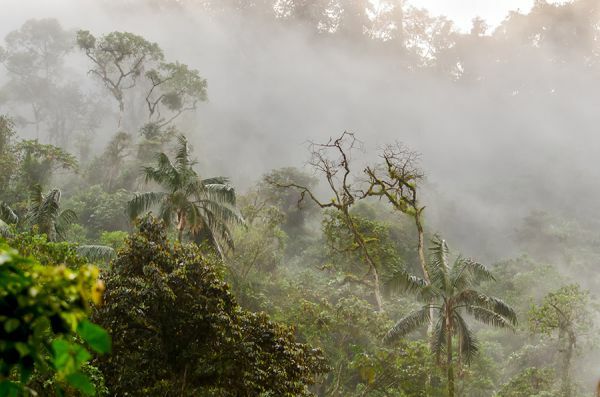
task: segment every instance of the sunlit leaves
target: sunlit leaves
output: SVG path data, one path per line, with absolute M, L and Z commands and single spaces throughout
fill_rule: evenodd
M 98 272 L 96 268 L 83 266 L 77 271 L 53 264 L 49 266 L 41 266 L 34 261 L 23 258 L 14 251 L 4 246 L 0 246 L 0 321 L 3 325 L 0 329 L 0 377 L 5 378 L 17 374 L 19 382 L 10 382 L 4 381 L 0 383 L 0 396 L 20 395 L 35 369 L 41 374 L 53 372 L 59 382 L 64 382 L 79 390 L 85 395 L 95 395 L 95 389 L 91 380 L 82 371 L 82 367 L 88 363 L 92 356 L 83 344 L 76 339 L 76 331 L 84 342 L 98 353 L 106 353 L 110 351 L 110 338 L 104 330 L 86 320 L 88 312 L 88 303 L 92 297 L 94 288 L 97 282 Z

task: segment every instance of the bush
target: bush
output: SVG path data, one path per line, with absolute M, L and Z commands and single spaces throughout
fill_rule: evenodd
M 105 304 L 97 311 L 95 318 L 113 334 L 114 354 L 99 361 L 112 395 L 215 396 L 257 396 L 263 394 L 281 396 L 295 396 L 310 395 L 307 386 L 314 381 L 315 376 L 327 370 L 321 351 L 296 342 L 293 329 L 271 321 L 265 314 L 246 312 L 239 307 L 218 271 L 219 263 L 204 257 L 195 245 L 169 245 L 164 225 L 149 217 L 139 222 L 139 231 L 127 239 L 126 244 L 106 275 Z

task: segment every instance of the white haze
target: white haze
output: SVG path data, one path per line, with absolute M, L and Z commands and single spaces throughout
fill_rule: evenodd
M 306 140 L 323 140 L 344 130 L 354 131 L 371 152 L 384 143 L 400 140 L 421 153 L 428 178 L 427 206 L 430 222 L 465 252 L 491 260 L 514 255 L 513 230 L 521 218 L 532 210 L 567 211 L 572 215 L 587 218 L 598 211 L 598 181 L 600 170 L 597 166 L 599 113 L 597 95 L 586 84 L 586 77 L 566 65 L 560 65 L 565 89 L 538 101 L 519 93 L 514 97 L 504 93 L 506 82 L 532 75 L 533 70 L 505 70 L 483 90 L 479 85 L 457 84 L 447 78 L 424 73 L 406 74 L 391 59 L 372 55 L 338 42 L 317 39 L 306 31 L 230 16 L 210 17 L 195 10 L 169 11 L 142 7 L 134 3 L 81 0 L 1 0 L 3 13 L 0 17 L 0 36 L 17 29 L 26 19 L 56 17 L 66 29 L 84 28 L 98 34 L 119 30 L 134 32 L 160 44 L 169 59 L 176 59 L 198 69 L 209 82 L 209 102 L 200 106 L 195 116 L 187 116 L 181 128 L 192 140 L 203 174 L 227 174 L 242 191 L 270 169 L 283 166 L 302 166 L 307 157 Z M 536 72 L 541 85 L 546 75 L 557 76 L 557 71 L 540 70 Z M 98 145 L 109 138 L 97 139 Z

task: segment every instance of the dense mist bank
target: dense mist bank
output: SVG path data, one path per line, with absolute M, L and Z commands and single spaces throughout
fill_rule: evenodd
M 289 165 L 302 165 L 307 139 L 322 139 L 349 129 L 365 142 L 368 150 L 398 139 L 423 154 L 423 165 L 430 183 L 428 206 L 437 209 L 429 214 L 436 229 L 451 232 L 470 250 L 494 259 L 506 255 L 506 248 L 513 246 L 512 233 L 515 223 L 532 210 L 558 211 L 590 222 L 598 210 L 595 161 L 599 118 L 595 86 L 597 45 L 582 41 L 599 33 L 568 30 L 590 13 L 564 17 L 552 6 L 526 17 L 514 14 L 491 35 L 459 34 L 448 30 L 429 35 L 432 42 L 418 44 L 433 50 L 435 58 L 416 60 L 402 55 L 399 45 L 369 40 L 357 41 L 316 33 L 312 27 L 278 21 L 242 11 L 211 12 L 194 3 L 180 5 L 136 2 L 63 2 L 21 4 L 3 17 L 3 33 L 15 28 L 27 18 L 55 17 L 67 28 L 84 28 L 98 34 L 115 30 L 132 31 L 160 44 L 168 55 L 197 68 L 208 81 L 209 102 L 201 105 L 195 115 L 188 115 L 181 125 L 193 142 L 205 172 L 230 175 L 241 190 L 271 168 Z M 113 132 L 107 125 L 94 142 L 103 145 Z M 553 37 L 555 30 L 567 37 Z M 544 29 L 555 26 L 549 34 Z

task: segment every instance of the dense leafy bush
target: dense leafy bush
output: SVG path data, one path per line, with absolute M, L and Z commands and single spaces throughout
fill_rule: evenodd
M 0 245 L 0 336 L 0 396 L 17 396 L 32 388 L 27 386 L 35 370 L 38 374 L 36 378 L 49 378 L 57 391 L 66 385 L 86 395 L 95 395 L 95 385 L 83 369 L 92 357 L 82 342 L 98 353 L 107 353 L 110 349 L 110 338 L 103 329 L 87 320 L 88 302 L 92 300 L 99 301 L 102 287 L 97 282 L 98 271 L 95 267 L 83 266 L 76 271 L 63 266 L 42 266 L 36 261 L 22 257 L 14 250 L 5 245 Z
M 114 353 L 101 360 L 100 365 L 112 393 L 116 395 L 207 396 L 256 396 L 260 395 L 291 396 L 309 395 L 308 386 L 321 373 L 327 370 L 321 351 L 296 342 L 293 329 L 270 321 L 266 315 L 247 312 L 239 307 L 221 276 L 216 262 L 202 256 L 196 245 L 169 244 L 164 225 L 151 218 L 146 218 L 139 223 L 139 232 L 130 237 L 106 276 L 105 304 L 97 311 L 95 318 L 113 334 Z

